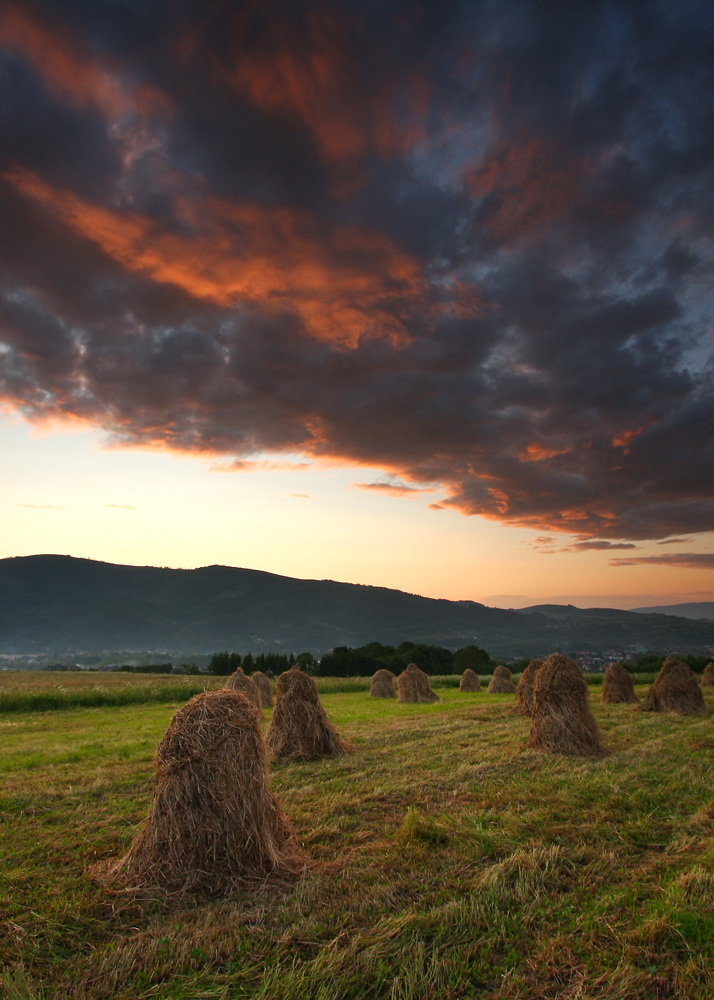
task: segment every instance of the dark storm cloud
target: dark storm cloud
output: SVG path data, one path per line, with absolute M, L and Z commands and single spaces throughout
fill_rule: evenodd
M 714 530 L 714 394 L 712 390 L 712 227 L 714 213 L 714 27 L 706 4 L 368 3 L 109 3 L 74 0 L 0 7 L 0 393 L 5 404 L 32 420 L 79 419 L 104 429 L 115 442 L 212 455 L 218 468 L 246 471 L 271 464 L 260 453 L 287 452 L 381 468 L 385 475 L 358 488 L 397 497 L 441 488 L 446 496 L 430 506 L 583 537 L 571 550 L 631 546 L 619 541 Z

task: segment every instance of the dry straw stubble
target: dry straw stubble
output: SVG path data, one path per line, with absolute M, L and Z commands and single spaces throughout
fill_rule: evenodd
M 278 676 L 273 714 L 266 733 L 266 745 L 271 756 L 283 760 L 308 760 L 343 754 L 351 749 L 348 743 L 344 742 L 323 709 L 314 680 L 298 668 L 292 668 Z
M 562 654 L 556 653 L 548 657 L 536 674 L 534 685 L 534 700 L 529 742 L 531 747 L 553 754 L 600 757 L 608 752 L 603 742 L 597 722 L 589 706 L 589 691 L 588 686 L 578 666 Z
M 224 689 L 198 694 L 174 714 L 156 753 L 157 774 L 155 790 L 147 821 L 125 857 L 109 870 L 109 876 L 131 887 L 158 885 L 168 890 L 210 895 L 223 894 L 269 876 L 288 877 L 302 870 L 306 860 L 297 842 L 293 828 L 268 784 L 267 755 L 261 732 L 259 710 L 240 693 Z
M 639 704 L 639 699 L 635 692 L 632 676 L 619 662 L 612 662 L 608 667 L 603 678 L 602 693 L 601 699 L 603 703 L 622 703 Z
M 512 675 L 509 669 L 502 665 L 497 665 L 487 689 L 488 693 L 516 693 L 516 687 L 512 679 Z
M 664 712 L 674 712 L 685 715 L 706 714 L 706 707 L 702 691 L 696 675 L 686 663 L 675 656 L 669 656 L 665 661 L 655 681 L 641 706 L 643 711 Z
M 466 668 L 463 673 L 461 678 L 459 687 L 462 692 L 476 692 L 481 690 L 480 678 L 476 672 L 470 668 Z
M 370 697 L 385 698 L 397 698 L 397 693 L 395 687 L 395 676 L 392 672 L 385 668 L 381 668 L 375 672 L 372 678 L 369 693 Z
M 419 668 L 414 663 L 410 663 L 407 667 L 397 678 L 398 694 L 398 703 L 437 703 L 441 700 L 431 688 L 427 674 Z
M 532 714 L 533 706 L 533 689 L 536 676 L 544 661 L 537 658 L 531 661 L 521 675 L 516 690 L 516 702 L 511 711 L 511 714 L 529 716 Z

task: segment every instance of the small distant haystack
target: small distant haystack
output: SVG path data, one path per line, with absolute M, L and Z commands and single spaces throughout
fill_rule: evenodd
M 478 674 L 470 668 L 466 668 L 462 675 L 459 687 L 461 691 L 470 692 L 476 692 L 481 690 L 480 678 Z
M 369 694 L 370 696 L 380 698 L 396 698 L 397 694 L 395 688 L 395 675 L 390 671 L 384 668 L 376 671 L 372 678 Z
M 603 743 L 599 728 L 590 708 L 588 686 L 578 666 L 562 654 L 555 653 L 548 657 L 536 674 L 533 691 L 534 699 L 529 743 L 531 747 L 555 754 L 599 757 L 608 752 Z
M 709 686 L 714 686 L 714 662 L 710 662 L 706 667 L 703 673 L 701 683 L 702 687 Z
M 257 709 L 241 694 L 225 689 L 199 693 L 174 715 L 156 751 L 157 778 L 149 816 L 126 856 L 110 870 L 109 875 L 135 887 L 149 884 L 160 885 L 169 890 L 213 895 L 229 892 L 250 880 L 262 880 L 272 873 L 283 876 L 298 872 L 306 864 L 291 824 L 268 785 L 267 758 Z
M 251 679 L 255 684 L 260 692 L 261 703 L 263 708 L 273 708 L 273 695 L 271 682 L 267 675 L 261 671 L 256 671 L 251 675 Z
M 603 678 L 602 693 L 602 703 L 639 703 L 639 699 L 634 690 L 633 679 L 627 669 L 617 662 L 612 662 L 608 667 Z
M 516 702 L 510 714 L 529 716 L 532 714 L 533 706 L 533 690 L 535 678 L 544 661 L 535 657 L 528 665 L 521 675 L 516 690 Z
M 246 696 L 246 698 L 260 710 L 262 709 L 262 701 L 260 691 L 253 678 L 247 676 L 239 666 L 236 671 L 227 678 L 225 686 L 226 689 L 236 691 Z
M 684 715 L 705 714 L 706 710 L 703 694 L 696 675 L 687 664 L 675 656 L 668 656 L 664 663 L 642 706 L 642 711 L 667 712 L 676 712 Z
M 488 693 L 516 693 L 516 685 L 513 683 L 511 671 L 503 665 L 498 665 L 495 670 L 487 689 Z
M 427 674 L 412 663 L 397 677 L 398 695 L 398 703 L 435 703 L 441 700 L 431 688 Z
M 346 753 L 350 747 L 341 738 L 322 707 L 314 679 L 295 667 L 279 675 L 276 687 L 275 706 L 266 734 L 266 745 L 271 756 L 285 760 L 309 760 Z

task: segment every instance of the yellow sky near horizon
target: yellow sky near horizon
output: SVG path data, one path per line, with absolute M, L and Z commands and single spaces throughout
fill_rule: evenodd
M 147 451 L 104 447 L 96 433 L 88 430 L 38 432 L 19 420 L 0 422 L 0 455 L 2 459 L 0 557 L 52 552 L 121 563 L 191 568 L 216 563 L 258 569 L 290 576 L 385 586 L 436 598 L 477 600 L 494 606 L 514 607 L 551 600 L 594 606 L 626 607 L 714 599 L 714 570 L 655 565 L 610 566 L 611 558 L 629 554 L 622 551 L 562 551 L 574 538 L 550 534 L 551 542 L 539 542 L 540 533 L 450 511 L 429 509 L 434 493 L 400 497 L 355 488 L 356 483 L 377 479 L 380 469 L 279 467 L 272 471 L 210 472 L 212 461 Z M 677 547 L 689 551 L 711 551 L 712 535 L 703 535 Z M 641 542 L 633 555 L 653 555 L 676 548 Z

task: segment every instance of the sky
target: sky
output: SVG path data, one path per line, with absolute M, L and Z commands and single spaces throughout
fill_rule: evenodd
M 55 552 L 126 563 L 191 567 L 221 562 L 295 576 L 382 585 L 431 596 L 517 607 L 544 601 L 622 607 L 714 599 L 714 237 L 714 9 L 705 2 L 400 2 L 123 0 L 0 2 L 0 557 Z

